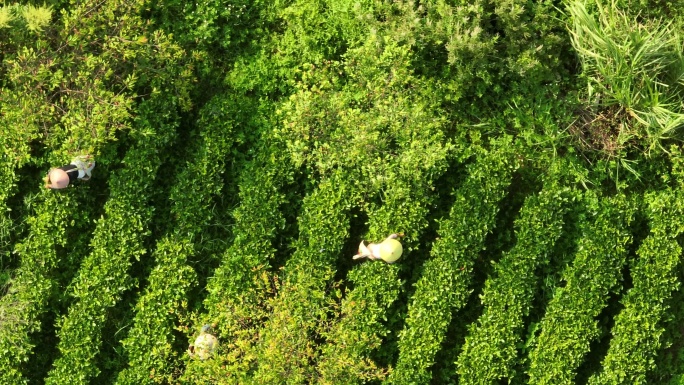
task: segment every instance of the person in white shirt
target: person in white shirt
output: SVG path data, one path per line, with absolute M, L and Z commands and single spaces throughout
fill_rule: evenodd
M 63 189 L 69 186 L 73 181 L 80 180 L 86 181 L 90 179 L 92 175 L 92 171 L 95 166 L 95 162 L 90 155 L 83 155 L 74 158 L 70 164 L 56 168 L 49 169 L 50 170 L 45 178 L 45 187 L 52 189 Z
M 403 233 L 395 234 L 397 233 L 389 235 L 385 240 L 380 243 L 370 243 L 367 247 L 362 240 L 359 246 L 358 253 L 352 257 L 353 259 L 366 258 L 373 260 L 377 260 L 379 259 L 391 264 L 397 261 L 402 254 L 403 250 L 402 244 L 396 239 L 403 235 Z

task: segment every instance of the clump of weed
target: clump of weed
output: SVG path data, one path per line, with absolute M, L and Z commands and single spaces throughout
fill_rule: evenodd
M 0 29 L 7 28 L 10 26 L 10 22 L 13 20 L 13 17 L 10 6 L 0 6 Z
M 582 77 L 588 86 L 581 97 L 582 110 L 578 111 L 578 118 L 570 129 L 580 148 L 598 153 L 602 156 L 620 159 L 636 149 L 647 156 L 661 152 L 665 140 L 681 138 L 680 128 L 684 125 L 684 110 L 681 100 L 684 87 L 684 59 L 680 35 L 672 25 L 662 20 L 651 20 L 630 16 L 613 5 L 605 7 L 599 1 L 594 4 L 596 17 L 590 14 L 584 2 L 577 0 L 568 5 L 570 20 L 569 28 L 572 44 L 579 56 L 582 67 Z
M 45 26 L 49 25 L 51 21 L 52 17 L 52 8 L 43 6 L 44 7 L 37 7 L 30 5 L 26 5 L 21 11 L 25 21 L 28 30 L 34 32 L 41 32 Z

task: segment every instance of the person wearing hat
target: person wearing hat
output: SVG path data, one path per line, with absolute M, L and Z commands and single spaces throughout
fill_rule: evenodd
M 210 334 L 212 326 L 207 324 L 202 327 L 200 334 L 196 339 L 193 345 L 189 345 L 188 352 L 192 358 L 196 357 L 203 361 L 209 358 L 213 353 L 218 346 L 218 339 L 214 335 Z
M 75 157 L 70 164 L 56 168 L 51 168 L 45 179 L 45 187 L 52 189 L 63 189 L 76 180 L 81 180 L 86 181 L 90 179 L 92 171 L 95 166 L 95 162 L 90 159 L 93 158 L 89 155 Z
M 359 246 L 358 253 L 352 257 L 355 260 L 361 258 L 367 258 L 373 260 L 377 260 L 379 259 L 391 264 L 397 261 L 403 252 L 403 248 L 401 244 L 397 239 L 404 234 L 392 234 L 379 244 L 371 243 L 366 247 L 363 240 Z

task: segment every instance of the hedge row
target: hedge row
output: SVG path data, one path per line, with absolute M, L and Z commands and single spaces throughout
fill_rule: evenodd
M 428 383 L 431 378 L 430 368 L 441 345 L 453 313 L 464 306 L 470 294 L 471 277 L 477 256 L 483 248 L 486 235 L 493 230 L 499 206 L 512 179 L 512 174 L 518 166 L 513 157 L 511 138 L 503 138 L 498 142 L 492 143 L 492 149 L 487 152 L 482 152 L 468 168 L 468 176 L 456 193 L 455 200 L 448 217 L 440 222 L 438 234 L 431 251 L 430 258 L 423 266 L 423 272 L 415 287 L 415 292 L 410 302 L 404 328 L 399 338 L 399 357 L 395 368 L 388 378 L 388 383 L 401 384 Z
M 602 363 L 602 372 L 591 377 L 588 384 L 614 384 L 619 383 L 646 384 L 646 373 L 655 368 L 656 355 L 661 346 L 661 337 L 664 331 L 663 318 L 669 307 L 668 301 L 680 284 L 677 279 L 677 271 L 682 253 L 682 249 L 676 240 L 684 230 L 684 202 L 680 190 L 667 189 L 656 193 L 649 193 L 644 197 L 648 205 L 647 214 L 650 226 L 650 233 L 637 250 L 637 257 L 630 265 L 630 274 L 632 278 L 633 286 L 625 295 L 621 301 L 625 308 L 615 318 L 615 324 L 611 331 L 612 337 L 608 351 Z
M 457 363 L 461 384 L 477 384 L 486 383 L 513 376 L 513 366 L 518 354 L 517 345 L 520 341 L 524 325 L 524 319 L 529 313 L 537 286 L 538 277 L 535 273 L 538 268 L 548 263 L 553 245 L 560 236 L 563 226 L 564 214 L 574 197 L 567 188 L 561 186 L 556 176 L 552 175 L 545 184 L 541 192 L 526 199 L 519 217 L 515 222 L 516 244 L 496 265 L 494 275 L 487 279 L 481 298 L 484 309 L 476 325 L 472 325 Z
M 385 370 L 379 368 L 368 357 L 382 344 L 382 338 L 391 332 L 381 325 L 388 309 L 398 297 L 402 285 L 398 275 L 402 262 L 418 257 L 420 253 L 409 253 L 417 247 L 427 225 L 430 210 L 434 203 L 434 183 L 446 170 L 447 159 L 464 150 L 447 141 L 443 131 L 446 126 L 445 113 L 435 98 L 434 85 L 414 75 L 410 69 L 412 54 L 411 48 L 389 40 L 404 25 L 384 24 L 376 36 L 369 38 L 363 46 L 349 50 L 346 56 L 344 69 L 351 81 L 330 97 L 344 100 L 335 112 L 340 114 L 338 132 L 347 134 L 350 141 L 355 144 L 353 158 L 365 179 L 362 189 L 365 196 L 359 205 L 368 216 L 368 240 L 378 242 L 392 233 L 404 233 L 405 254 L 396 266 L 385 266 L 382 262 L 364 263 L 352 269 L 346 280 L 353 288 L 347 291 L 336 320 L 322 332 L 325 341 L 318 364 L 316 381 L 322 383 L 355 383 L 385 376 Z M 359 178 L 352 174 L 349 184 L 358 183 Z M 357 108 L 354 99 L 360 99 L 362 108 Z
M 118 384 L 140 384 L 156 382 L 170 382 L 174 372 L 174 361 L 177 357 L 172 345 L 174 341 L 173 327 L 178 313 L 185 308 L 188 291 L 197 281 L 195 270 L 188 263 L 188 258 L 194 255 L 196 239 L 213 217 L 213 198 L 220 193 L 224 183 L 222 175 L 235 139 L 236 120 L 240 118 L 241 99 L 218 94 L 202 109 L 198 123 L 201 138 L 191 160 L 182 169 L 171 191 L 172 213 L 177 221 L 170 232 L 158 241 L 153 255 L 156 264 L 149 276 L 149 284 L 136 303 L 133 325 L 128 335 L 122 343 L 129 360 L 129 367 L 120 372 L 117 379 Z
M 127 13 L 137 5 L 129 2 L 92 2 L 73 7 L 43 34 L 24 34 L 11 29 L 8 40 L 3 42 L 3 76 L 2 116 L 5 123 L 15 129 L 7 131 L 5 139 L 16 143 L 5 147 L 6 155 L 12 157 L 17 166 L 29 161 L 30 146 L 39 134 L 43 145 L 48 151 L 47 159 L 50 164 L 64 164 L 75 154 L 88 153 L 96 154 L 114 138 L 117 131 L 128 128 L 129 111 L 137 78 L 133 72 L 142 57 L 174 55 L 176 51 L 165 41 L 155 46 L 126 43 L 132 34 L 140 34 L 143 23 L 117 23 L 111 15 Z M 27 220 L 29 236 L 15 247 L 22 261 L 7 295 L 0 302 L 0 312 L 7 321 L 0 326 L 0 382 L 18 384 L 27 381 L 21 375 L 21 368 L 33 350 L 30 333 L 38 331 L 42 317 L 48 309 L 48 302 L 55 288 L 53 274 L 58 262 L 55 247 L 64 247 L 66 230 L 77 221 L 89 221 L 81 203 L 88 193 L 86 186 L 57 194 L 43 190 L 39 193 L 35 214 Z M 120 77 L 110 78 L 115 63 Z M 14 179 L 7 179 L 7 186 L 10 192 Z
M 39 331 L 43 315 L 48 311 L 50 299 L 55 289 L 54 272 L 59 262 L 56 247 L 66 247 L 65 233 L 71 222 L 73 212 L 79 209 L 78 192 L 72 190 L 62 194 L 56 194 L 51 191 L 43 190 L 34 215 L 28 218 L 28 236 L 15 248 L 21 259 L 21 264 L 14 277 L 9 283 L 9 291 L 0 301 L 0 314 L 2 318 L 0 325 L 0 383 L 13 384 L 21 384 L 27 381 L 22 375 L 22 365 L 28 361 L 34 347 L 30 334 Z
M 143 102 L 138 108 L 139 114 L 134 123 L 134 129 L 138 131 L 154 131 L 155 135 L 139 135 L 135 145 L 128 150 L 123 160 L 124 167 L 113 174 L 109 182 L 110 196 L 105 205 L 105 215 L 98 219 L 91 243 L 92 251 L 84 260 L 79 270 L 71 293 L 76 299 L 60 322 L 58 350 L 60 354 L 46 380 L 46 384 L 89 384 L 99 372 L 94 362 L 102 343 L 102 329 L 110 309 L 121 300 L 124 291 L 130 289 L 133 283 L 129 275 L 132 262 L 146 253 L 144 242 L 149 233 L 149 225 L 154 209 L 148 205 L 148 197 L 152 191 L 154 180 L 167 147 L 175 138 L 178 119 L 169 108 L 174 102 L 162 97 Z
M 285 185 L 293 180 L 293 170 L 281 143 L 273 140 L 269 132 L 270 125 L 263 121 L 263 135 L 257 147 L 254 159 L 247 164 L 238 178 L 240 205 L 234 210 L 233 243 L 221 257 L 221 263 L 207 283 L 208 294 L 204 304 L 207 313 L 201 316 L 204 323 L 215 324 L 215 330 L 222 343 L 215 359 L 210 361 L 190 360 L 181 380 L 186 383 L 198 383 L 218 376 L 233 377 L 245 376 L 252 358 L 244 353 L 252 350 L 260 323 L 266 312 L 266 301 L 272 291 L 273 281 L 268 270 L 275 253 L 274 243 L 277 233 L 284 228 L 286 222 L 281 208 L 288 203 L 288 197 L 282 192 Z
M 31 149 L 30 144 L 40 137 L 35 115 L 26 113 L 20 106 L 41 103 L 33 95 L 21 93 L 8 88 L 0 88 L 0 95 L 0 139 L 0 180 L 4 182 L 0 186 L 0 258 L 5 259 L 11 252 L 11 239 L 15 226 L 10 216 L 7 201 L 16 191 L 18 179 L 17 171 L 22 166 L 28 163 L 31 158 Z
M 326 288 L 334 274 L 334 262 L 341 250 L 349 230 L 349 212 L 352 193 L 347 183 L 347 177 L 341 173 L 336 173 L 320 182 L 316 190 L 304 198 L 301 215 L 298 220 L 299 228 L 299 238 L 296 243 L 296 250 L 284 267 L 284 275 L 276 297 L 268 304 L 272 309 L 270 317 L 259 333 L 259 340 L 255 349 L 255 361 L 258 365 L 252 380 L 257 383 L 282 384 L 302 383 L 313 378 L 314 370 L 309 363 L 315 358 L 316 348 L 314 338 L 320 323 L 328 317 L 329 301 L 326 294 Z
M 622 269 L 626 263 L 627 249 L 631 240 L 630 224 L 635 210 L 634 204 L 627 201 L 624 195 L 600 199 L 593 193 L 587 192 L 585 196 L 587 211 L 593 216 L 586 219 L 578 250 L 571 266 L 567 267 L 561 276 L 566 285 L 557 289 L 539 325 L 541 331 L 536 345 L 529 355 L 530 365 L 528 372 L 531 384 L 545 384 L 551 382 L 562 384 L 572 384 L 578 367 L 582 364 L 584 357 L 590 350 L 590 344 L 599 337 L 600 332 L 596 319 L 607 304 L 610 293 L 616 290 L 622 277 Z
M 386 173 L 387 185 L 382 196 L 382 205 L 371 205 L 368 212 L 369 226 L 367 237 L 369 241 L 379 242 L 392 233 L 402 233 L 407 236 L 402 240 L 404 251 L 402 258 L 394 265 L 388 265 L 380 261 L 361 261 L 361 265 L 354 267 L 345 280 L 353 289 L 348 290 L 342 301 L 339 317 L 330 328 L 322 334 L 326 340 L 322 348 L 322 354 L 318 361 L 318 376 L 316 383 L 327 384 L 352 384 L 376 378 L 384 378 L 384 373 L 369 358 L 370 353 L 381 346 L 382 338 L 392 331 L 382 325 L 382 320 L 386 320 L 386 312 L 398 296 L 402 285 L 398 275 L 400 264 L 410 258 L 415 258 L 419 252 L 412 253 L 428 224 L 428 213 L 435 196 L 430 194 L 433 183 L 432 177 L 438 176 L 445 168 L 444 161 L 431 164 L 431 170 L 422 169 L 426 164 L 416 167 L 410 175 L 403 174 L 396 168 Z M 427 143 L 419 144 L 415 141 L 414 146 L 428 148 Z M 398 153 L 398 163 L 403 156 L 407 153 Z

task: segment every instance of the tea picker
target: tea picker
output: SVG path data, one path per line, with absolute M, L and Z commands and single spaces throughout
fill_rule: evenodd
M 91 155 L 82 155 L 73 159 L 70 164 L 56 168 L 51 168 L 47 175 L 45 178 L 45 187 L 52 189 L 63 189 L 67 187 L 76 180 L 81 180 L 86 181 L 90 179 L 92 171 L 95 166 L 95 161 L 93 160 Z
M 193 345 L 189 345 L 188 352 L 192 358 L 198 357 L 201 360 L 206 360 L 211 356 L 218 346 L 218 339 L 214 335 L 210 334 L 211 329 L 211 325 L 205 324 L 202 328 L 200 334 L 196 339 Z
M 403 250 L 402 244 L 396 239 L 404 235 L 402 233 L 390 235 L 380 243 L 370 243 L 367 247 L 362 240 L 359 246 L 358 253 L 352 257 L 355 260 L 361 258 L 367 258 L 373 260 L 377 260 L 379 259 L 391 264 L 397 261 L 402 254 Z

